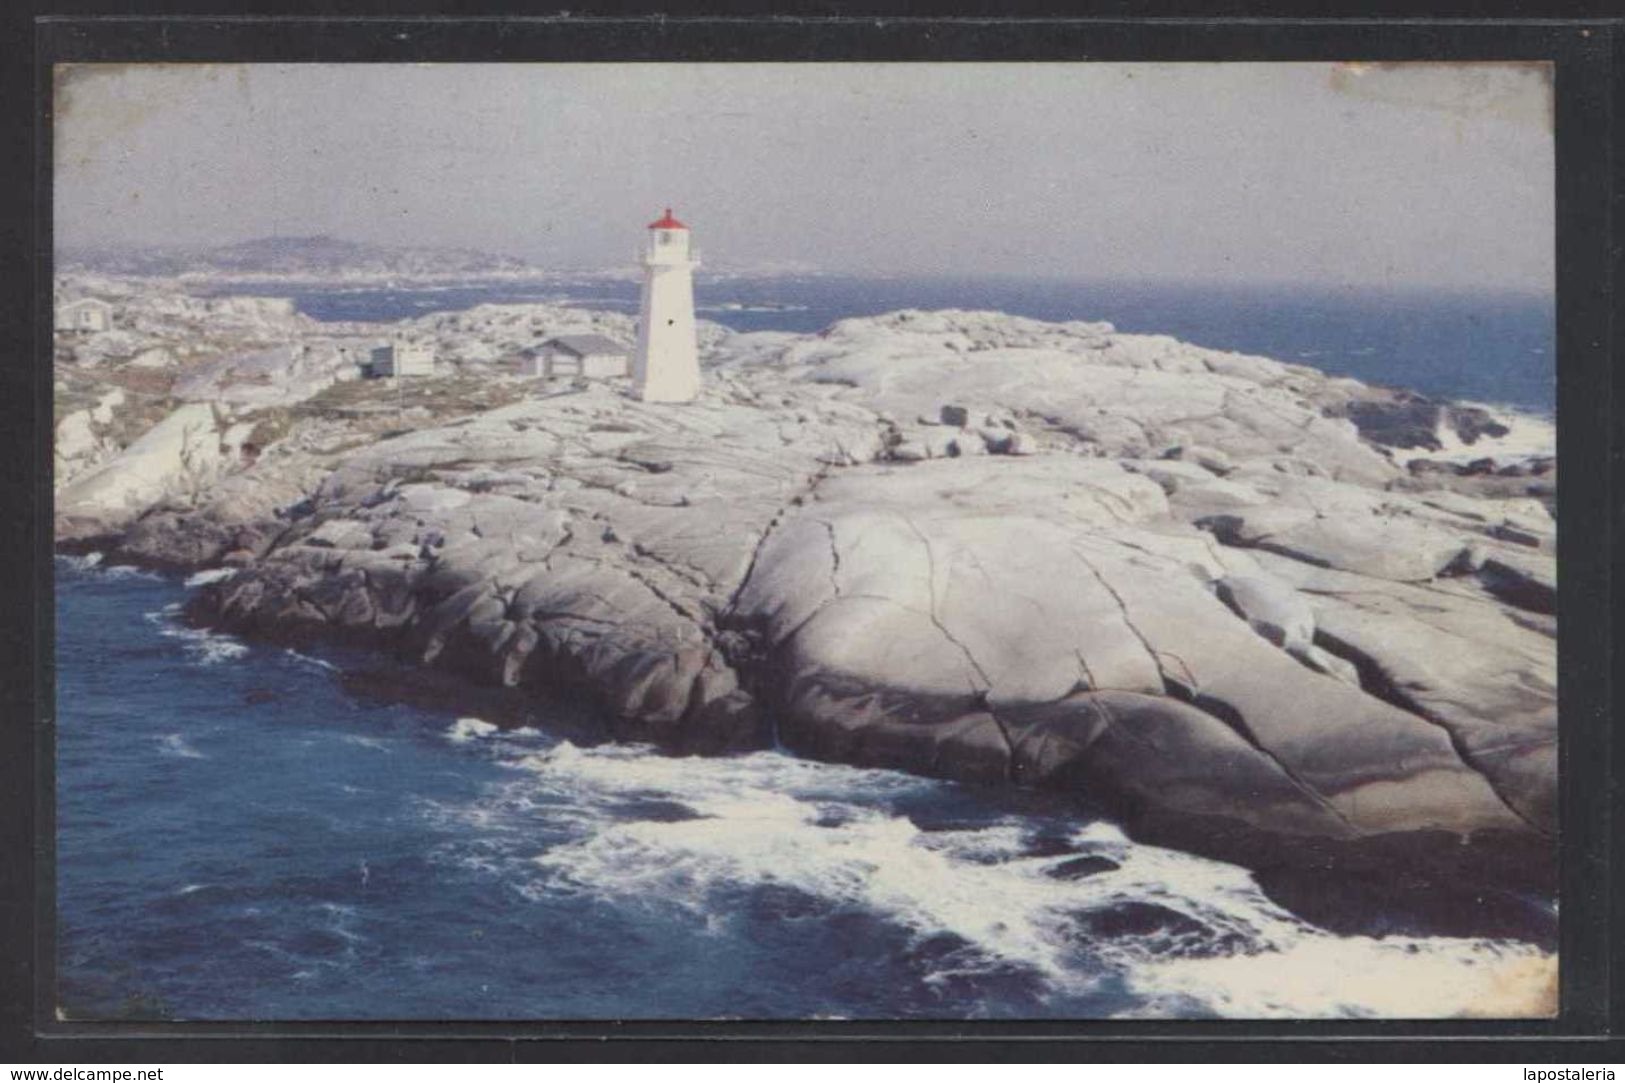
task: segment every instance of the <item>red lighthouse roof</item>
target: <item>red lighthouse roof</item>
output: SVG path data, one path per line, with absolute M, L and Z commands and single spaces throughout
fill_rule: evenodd
M 677 229 L 688 230 L 687 226 L 673 217 L 671 208 L 667 207 L 662 218 L 649 224 L 648 228 L 668 230 Z

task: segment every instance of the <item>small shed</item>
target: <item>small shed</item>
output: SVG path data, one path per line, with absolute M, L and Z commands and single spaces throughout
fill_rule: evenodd
M 58 305 L 55 312 L 55 329 L 90 333 L 108 331 L 112 325 L 113 305 L 98 298 L 83 298 Z
M 538 347 L 533 359 L 531 375 L 548 377 L 569 375 L 593 378 L 605 378 L 629 375 L 630 353 L 628 348 L 603 335 L 595 334 L 573 334 L 558 336 L 547 340 Z
M 364 374 L 371 378 L 429 376 L 434 374 L 435 353 L 433 346 L 427 343 L 397 340 L 388 344 L 373 348 L 368 361 L 363 366 Z

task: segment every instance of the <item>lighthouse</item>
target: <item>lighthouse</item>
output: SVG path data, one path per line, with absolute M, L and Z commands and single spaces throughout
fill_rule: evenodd
M 667 209 L 663 218 L 649 224 L 647 241 L 641 253 L 644 276 L 636 351 L 633 366 L 633 383 L 637 396 L 646 402 L 677 403 L 693 401 L 700 387 L 693 302 L 692 269 L 700 262 L 690 243 L 690 230 Z

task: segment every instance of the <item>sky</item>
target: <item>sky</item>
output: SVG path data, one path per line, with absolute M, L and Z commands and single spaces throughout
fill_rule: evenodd
M 644 225 L 670 204 L 713 266 L 803 265 L 841 273 L 1035 275 L 1039 277 L 1550 291 L 1554 264 L 1554 195 L 1549 70 L 1540 65 L 1303 63 L 539 64 L 74 65 L 58 71 L 53 182 L 58 245 L 217 244 L 263 236 L 325 234 L 366 242 L 477 248 L 560 269 L 630 265 Z

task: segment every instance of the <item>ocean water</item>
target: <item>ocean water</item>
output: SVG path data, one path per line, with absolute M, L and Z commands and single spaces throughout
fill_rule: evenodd
M 698 315 L 741 331 L 772 330 L 813 333 L 840 319 L 908 308 L 989 309 L 1046 320 L 1107 320 L 1124 332 L 1168 334 L 1206 347 L 1264 355 L 1375 383 L 1412 388 L 1427 394 L 1509 406 L 1549 415 L 1555 403 L 1554 310 L 1550 297 L 1524 294 L 1336 289 L 1321 287 L 1241 286 L 941 277 L 881 278 L 826 276 L 710 279 L 702 275 L 695 282 Z M 302 311 L 320 320 L 392 320 L 492 303 L 549 300 L 636 314 L 638 283 L 585 279 L 577 282 L 477 284 L 426 288 L 292 287 L 285 283 L 235 284 L 221 291 L 292 297 Z
M 189 584 L 86 557 L 57 559 L 58 1007 L 66 1018 L 466 1020 L 1416 1016 L 1524 1011 L 1555 963 L 1528 944 L 1476 939 L 1333 936 L 1274 906 L 1244 869 L 1134 842 L 1073 800 L 807 761 L 770 751 L 715 758 L 671 758 L 641 746 L 571 743 L 549 728 L 545 703 L 534 726 L 506 730 L 456 711 L 380 701 L 349 690 L 341 672 L 367 660 L 335 652 L 308 656 L 185 627 L 177 618 Z

